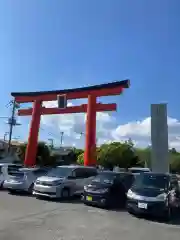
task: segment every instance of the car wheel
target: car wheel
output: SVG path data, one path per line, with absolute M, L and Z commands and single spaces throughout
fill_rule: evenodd
M 32 194 L 34 186 L 34 183 L 32 183 L 28 190 L 28 193 L 31 194 Z
M 10 189 L 7 191 L 11 194 L 15 194 L 16 192 L 16 190 Z
M 3 189 L 4 180 L 0 185 L 0 189 Z
M 127 212 L 131 215 L 135 215 L 134 211 L 130 208 L 127 208 Z
M 61 193 L 61 197 L 62 199 L 66 199 L 70 197 L 70 190 L 67 188 L 63 188 L 65 189 L 62 189 Z

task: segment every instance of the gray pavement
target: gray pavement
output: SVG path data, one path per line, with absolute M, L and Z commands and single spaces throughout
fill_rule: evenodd
M 161 240 L 172 239 L 174 240 L 179 239 L 180 233 L 180 226 L 154 222 L 143 219 L 139 219 L 131 216 L 124 211 L 119 212 L 113 211 L 109 211 L 87 206 L 75 201 L 71 203 L 63 202 L 54 202 L 36 199 L 32 197 L 10 195 L 4 191 L 0 193 L 0 240 L 81 240 L 83 239 L 88 240 L 149 240 L 156 239 Z

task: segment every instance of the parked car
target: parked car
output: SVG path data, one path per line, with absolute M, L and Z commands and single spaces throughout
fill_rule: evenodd
M 105 172 L 100 172 L 88 185 L 84 186 L 84 191 L 83 200 L 85 204 L 96 205 L 104 207 L 120 207 L 125 206 L 126 200 L 126 194 L 128 190 L 131 186 L 134 180 L 134 178 L 133 174 L 126 172 L 121 172 L 103 171 Z
M 34 185 L 34 183 L 38 177 L 46 175 L 48 171 L 48 169 L 42 168 L 22 168 L 18 170 L 20 171 L 15 171 L 11 173 L 11 175 L 8 179 L 4 181 L 4 187 L 11 193 L 19 191 L 25 192 L 32 193 Z
M 134 167 L 130 168 L 129 167 L 128 171 L 134 174 L 136 174 L 144 172 L 150 172 L 150 169 L 148 168 Z
M 0 163 L 0 188 L 3 188 L 4 186 L 4 181 L 10 177 L 12 173 L 13 170 L 13 172 L 16 171 L 22 167 L 22 165 L 18 164 L 4 163 Z
M 178 180 L 175 176 L 176 175 L 148 172 L 150 173 L 142 173 L 136 176 L 135 180 L 130 190 L 128 191 L 127 196 L 128 200 L 127 201 L 127 208 L 130 213 L 137 214 L 149 214 L 153 216 L 157 216 L 162 217 L 167 220 L 171 218 L 173 212 L 179 208 L 180 208 L 180 193 L 179 189 Z
M 73 195 L 79 194 L 78 195 L 83 193 L 84 185 L 88 183 L 93 177 L 97 175 L 97 169 L 93 167 L 87 167 L 75 165 L 69 165 L 67 166 L 60 166 L 53 169 L 49 172 L 47 176 L 41 177 L 37 179 L 34 185 L 34 189 L 33 194 L 38 197 L 42 196 L 52 198 L 67 198 Z

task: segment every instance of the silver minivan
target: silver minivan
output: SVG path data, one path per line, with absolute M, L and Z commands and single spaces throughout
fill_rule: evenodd
M 45 196 L 43 197 L 56 198 L 67 198 L 74 195 L 80 195 L 83 193 L 84 189 L 84 185 L 86 185 L 91 181 L 93 177 L 97 175 L 97 169 L 94 167 L 87 167 L 75 165 L 70 165 L 66 166 L 59 166 L 55 168 L 54 168 L 45 176 L 41 177 L 37 179 L 34 185 L 34 189 L 33 193 L 36 197 Z
M 4 181 L 10 178 L 13 172 L 18 171 L 21 167 L 22 169 L 22 165 L 21 164 L 5 163 L 0 163 L 0 188 L 3 188 L 4 186 Z
M 12 173 L 10 177 L 6 180 L 4 182 L 4 186 L 8 191 L 12 193 L 15 192 L 27 192 L 30 194 L 32 194 L 34 183 L 38 177 L 46 175 L 48 171 L 48 169 L 42 168 L 22 168 L 18 170 L 20 171 L 12 172 Z

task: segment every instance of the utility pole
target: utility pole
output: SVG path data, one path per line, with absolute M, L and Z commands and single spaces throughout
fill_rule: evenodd
M 60 139 L 61 143 L 61 147 L 62 146 L 63 140 L 64 132 L 61 132 L 61 141 Z
M 12 112 L 10 120 L 9 118 L 8 120 L 10 127 L 9 134 L 8 149 L 8 153 L 9 153 L 11 148 L 11 144 L 12 136 L 13 126 L 17 124 L 16 123 L 14 116 L 15 116 L 16 104 L 15 100 L 13 100 L 12 103 Z

